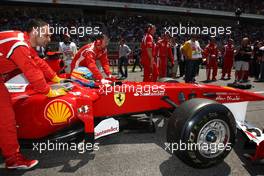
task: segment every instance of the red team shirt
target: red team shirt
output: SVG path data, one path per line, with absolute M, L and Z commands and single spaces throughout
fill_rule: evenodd
M 227 58 L 233 58 L 234 56 L 234 46 L 232 45 L 225 45 L 224 48 L 224 57 Z
M 169 56 L 169 58 L 172 64 L 173 63 L 174 65 L 174 58 L 172 53 L 172 49 L 170 43 L 167 41 L 163 40 L 159 40 L 157 43 L 156 48 L 156 52 L 158 53 L 156 53 L 158 57 L 166 57 L 166 60 Z
M 208 58 L 209 56 L 209 59 L 216 59 L 218 56 L 218 49 L 216 44 L 209 44 L 205 47 L 204 52 L 204 57 Z
M 93 73 L 93 77 L 98 80 L 104 79 L 100 71 L 97 67 L 96 62 L 96 60 L 100 60 L 102 66 L 107 76 L 111 75 L 111 74 L 108 57 L 107 56 L 107 49 L 100 50 L 95 48 L 95 42 L 93 42 L 82 47 L 75 56 L 72 62 L 71 66 L 71 70 L 80 66 L 84 66 L 88 68 Z
M 37 52 L 30 46 L 28 34 L 18 31 L 4 31 L 0 33 L 0 74 L 9 74 L 15 70 L 18 69 L 23 72 L 25 76 L 32 85 L 35 91 L 42 93 L 48 93 L 49 89 L 50 89 L 45 79 L 46 78 L 51 80 L 56 74 L 48 65 L 45 61 L 38 57 Z
M 147 48 L 151 48 L 152 50 L 152 55 L 154 58 L 155 54 L 155 45 L 152 35 L 147 33 L 143 38 L 141 45 L 141 56 L 142 60 L 141 61 L 143 65 L 149 64 L 150 62 L 150 60 L 147 52 Z

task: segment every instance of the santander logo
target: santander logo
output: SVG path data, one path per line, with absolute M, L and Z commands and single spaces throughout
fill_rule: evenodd
M 118 121 L 113 118 L 108 118 L 110 119 L 106 119 L 102 121 L 95 127 L 94 131 L 95 139 L 115 133 L 119 132 L 119 121 Z

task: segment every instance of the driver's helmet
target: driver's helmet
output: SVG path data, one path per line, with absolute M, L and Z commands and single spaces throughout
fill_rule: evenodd
M 84 67 L 78 67 L 74 69 L 71 74 L 71 79 L 76 82 L 84 86 L 89 87 L 94 87 L 95 83 L 93 79 L 93 75 L 91 71 L 88 68 Z

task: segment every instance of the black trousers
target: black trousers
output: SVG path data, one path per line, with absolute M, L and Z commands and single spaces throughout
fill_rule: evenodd
M 198 62 L 195 60 L 186 60 L 185 75 L 185 82 L 188 83 L 193 82 L 196 80 L 194 79 L 197 73 Z
M 260 78 L 258 78 L 262 81 L 264 81 L 264 62 L 263 60 L 260 64 Z
M 142 67 L 140 63 L 140 60 L 138 56 L 137 57 L 136 55 L 135 60 L 132 70 L 134 73 L 136 66 L 139 66 L 142 72 Z
M 128 75 L 128 67 L 127 69 L 128 63 L 128 58 L 124 56 L 122 57 L 120 57 L 119 60 L 119 71 L 122 77 L 127 77 Z M 123 68 L 124 66 L 124 70 L 123 72 Z
M 185 61 L 179 61 L 179 65 L 180 77 L 184 76 L 185 72 Z
M 198 77 L 199 73 L 199 67 L 202 62 L 202 59 L 199 59 L 195 61 L 196 63 L 195 67 L 196 69 L 196 74 Z
M 253 69 L 251 69 L 255 78 L 258 79 L 259 79 L 260 73 L 260 71 L 261 67 L 260 69 L 261 64 L 259 63 L 255 60 L 253 62 L 253 67 L 252 65 Z

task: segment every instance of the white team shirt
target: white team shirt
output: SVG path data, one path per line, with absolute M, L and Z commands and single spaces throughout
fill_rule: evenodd
M 73 42 L 68 43 L 70 44 L 66 44 L 63 42 L 59 42 L 59 52 L 62 52 L 63 54 L 63 58 L 66 62 L 68 60 L 72 60 L 72 59 L 77 52 L 77 47 L 75 43 Z

